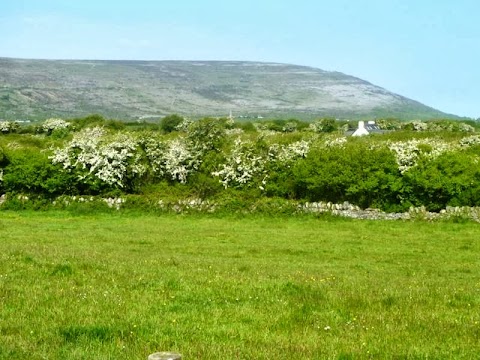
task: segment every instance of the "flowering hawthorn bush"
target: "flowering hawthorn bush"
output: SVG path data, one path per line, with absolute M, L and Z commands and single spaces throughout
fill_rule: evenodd
M 420 121 L 413 121 L 411 124 L 413 128 L 414 131 L 427 131 L 428 129 L 428 124 L 424 122 Z
M 338 126 L 334 118 L 324 118 L 320 119 L 313 122 L 309 125 L 308 130 L 317 133 L 325 132 L 326 133 L 332 132 L 336 130 Z
M 189 145 L 188 141 L 182 137 L 167 141 L 162 141 L 161 139 L 152 137 L 144 140 L 144 146 L 145 154 L 148 160 L 149 166 L 151 171 L 155 177 L 162 178 L 166 177 L 173 181 L 177 181 L 181 183 L 186 183 L 189 175 L 198 169 L 201 161 L 201 155 L 198 151 L 194 151 Z
M 203 156 L 207 151 L 220 151 L 225 140 L 226 130 L 225 128 L 227 119 L 215 119 L 207 118 L 192 123 L 188 126 L 186 139 L 190 148 L 194 151 L 200 152 Z
M 461 123 L 457 126 L 459 126 L 459 131 L 464 132 L 475 132 L 475 128 L 469 124 Z
M 269 161 L 275 161 L 279 162 L 284 165 L 288 165 L 288 163 L 293 161 L 298 158 L 302 158 L 306 157 L 310 149 L 310 142 L 305 140 L 301 140 L 286 145 L 282 145 L 275 143 L 270 146 L 268 151 Z
M 19 128 L 19 124 L 17 122 L 9 121 L 0 121 L 0 133 L 1 133 L 5 134 L 14 132 Z
M 194 171 L 197 170 L 200 164 L 200 158 L 199 154 L 189 148 L 187 143 L 182 139 L 175 139 L 167 143 L 167 148 L 163 158 L 163 164 L 164 172 L 173 180 L 177 180 L 181 183 L 187 183 L 187 176 Z
M 141 175 L 145 172 L 145 168 L 139 162 L 136 152 L 138 145 L 137 141 L 130 135 L 120 133 L 112 136 L 108 136 L 103 128 L 99 127 L 88 128 L 75 135 L 73 139 L 63 148 L 56 149 L 51 157 L 53 164 L 60 164 L 64 170 L 71 172 L 75 172 L 80 180 L 86 180 L 94 183 L 100 181 L 108 185 L 121 188 L 125 186 L 128 175 Z
M 347 138 L 345 137 L 336 137 L 334 138 L 326 139 L 324 143 L 325 146 L 328 147 L 335 147 L 344 148 L 347 141 Z
M 178 124 L 175 128 L 178 131 L 184 132 L 188 132 L 194 122 L 194 121 L 187 118 L 184 118 L 183 121 Z
M 51 133 L 56 130 L 62 130 L 66 129 L 70 127 L 70 123 L 64 120 L 57 118 L 51 118 L 46 120 L 45 120 L 41 127 L 42 131 L 50 134 Z
M 469 136 L 462 138 L 459 142 L 460 147 L 464 148 L 468 148 L 468 147 L 480 145 L 480 135 L 473 135 Z
M 265 175 L 264 171 L 265 165 L 265 159 L 258 154 L 253 143 L 248 141 L 242 141 L 239 137 L 234 141 L 234 145 L 229 155 L 227 155 L 226 163 L 220 165 L 221 169 L 212 173 L 213 176 L 219 177 L 221 182 L 225 188 L 232 187 L 244 187 L 249 186 L 254 178 L 260 175 Z
M 229 136 L 238 136 L 243 134 L 244 132 L 244 130 L 240 128 L 233 128 L 231 129 L 226 129 L 226 135 Z
M 434 159 L 441 154 L 454 148 L 454 146 L 439 139 L 433 139 L 427 138 L 425 139 L 415 139 L 407 141 L 397 142 L 389 142 L 388 147 L 394 152 L 399 169 L 402 174 L 416 165 L 420 157 L 425 157 L 429 159 Z
M 168 140 L 143 134 L 144 138 L 140 140 L 127 133 L 108 134 L 104 128 L 98 126 L 84 129 L 62 148 L 57 148 L 51 157 L 52 163 L 62 165 L 63 170 L 76 173 L 79 179 L 88 183 L 97 184 L 104 184 L 118 188 L 124 188 L 127 182 L 135 178 L 139 178 L 148 172 L 157 178 L 165 178 L 185 184 L 190 174 L 198 170 L 206 153 L 210 151 L 218 151 L 224 135 L 224 129 L 213 118 L 188 125 L 187 135 Z
M 290 121 L 292 122 L 288 122 L 282 127 L 282 131 L 285 132 L 293 132 L 297 131 L 298 125 L 296 122 Z
M 475 132 L 475 128 L 468 124 L 462 122 L 454 121 L 424 121 L 417 120 L 406 123 L 400 123 L 400 128 L 411 130 L 419 132 L 439 132 L 443 131 L 452 132 Z M 385 124 L 385 120 L 380 120 L 376 123 L 383 129 Z

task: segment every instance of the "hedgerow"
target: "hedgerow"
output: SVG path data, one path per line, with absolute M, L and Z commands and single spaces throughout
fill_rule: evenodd
M 205 201 L 220 199 L 235 190 L 236 198 L 263 198 L 268 203 L 286 200 L 340 203 L 347 202 L 361 208 L 376 208 L 393 212 L 422 206 L 431 211 L 439 211 L 450 206 L 480 206 L 480 138 L 473 125 L 448 122 L 414 122 L 405 125 L 390 121 L 379 122 L 386 128 L 396 130 L 385 135 L 354 138 L 345 137 L 340 127 L 331 119 L 321 119 L 308 126 L 296 121 L 276 121 L 249 125 L 233 124 L 226 119 L 204 119 L 197 121 L 179 118 L 167 129 L 144 128 L 132 130 L 97 116 L 69 121 L 50 119 L 39 125 L 35 133 L 22 134 L 9 124 L 0 136 L 0 194 L 52 199 L 61 196 L 99 195 L 104 197 L 135 194 L 146 197 L 153 193 L 175 194 L 181 186 L 182 198 L 193 198 Z

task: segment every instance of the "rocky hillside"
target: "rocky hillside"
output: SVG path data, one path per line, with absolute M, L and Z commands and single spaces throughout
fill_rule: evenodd
M 231 111 L 235 117 L 275 116 L 307 119 L 323 116 L 348 118 L 396 117 L 406 119 L 423 119 L 443 117 L 454 117 L 360 79 L 337 72 L 331 72 L 309 67 L 274 63 L 210 61 L 119 61 L 31 60 L 0 58 L 0 119 L 41 119 L 55 116 L 67 118 L 96 113 L 109 117 L 124 119 L 155 119 L 166 114 L 177 113 L 190 116 L 227 116 Z

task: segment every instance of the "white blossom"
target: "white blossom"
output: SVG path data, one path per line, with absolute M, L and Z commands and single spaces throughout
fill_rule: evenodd
M 407 141 L 395 142 L 388 142 L 387 144 L 390 150 L 394 152 L 399 169 L 402 174 L 416 165 L 421 156 L 431 159 L 436 158 L 443 153 L 454 148 L 452 145 L 441 140 L 427 138 L 425 139 L 415 139 Z
M 326 147 L 335 147 L 344 148 L 347 141 L 347 138 L 345 137 L 335 137 L 337 138 L 327 139 L 326 139 L 324 143 Z
M 269 137 L 278 135 L 278 133 L 276 131 L 268 129 L 268 123 L 262 122 L 254 122 L 253 125 L 257 132 L 263 137 Z
M 92 177 L 111 185 L 116 185 L 123 187 L 127 173 L 142 173 L 142 168 L 138 166 L 132 166 L 138 142 L 129 135 L 123 134 L 118 134 L 113 137 L 109 137 L 105 136 L 105 130 L 100 127 L 86 129 L 80 133 L 75 135 L 73 139 L 64 148 L 56 149 L 50 158 L 54 164 L 61 164 L 64 169 L 72 171 L 75 170 L 79 172 L 79 178 L 84 179 L 88 177 Z
M 188 147 L 186 142 L 181 138 L 179 139 L 175 139 L 169 142 L 164 157 L 164 168 L 166 173 L 170 176 L 172 180 L 177 180 L 181 183 L 187 183 L 187 176 L 193 171 L 197 169 L 200 163 L 198 158 Z
M 288 122 L 282 127 L 282 131 L 285 132 L 294 132 L 297 130 L 298 124 L 296 122 L 290 121 L 292 122 Z
M 240 187 L 247 186 L 255 176 L 264 173 L 265 161 L 263 158 L 256 153 L 252 143 L 247 141 L 243 142 L 240 138 L 237 138 L 234 143 L 231 153 L 227 156 L 226 163 L 221 165 L 221 170 L 212 173 L 213 176 L 219 177 L 221 182 L 225 188 L 236 186 Z
M 0 121 L 0 132 L 3 133 L 9 133 L 15 131 L 17 128 L 18 130 L 19 125 L 17 122 L 11 121 Z
M 45 120 L 41 127 L 44 132 L 49 132 L 49 133 L 55 130 L 64 129 L 70 127 L 70 123 L 64 120 L 57 118 L 52 118 Z
M 187 132 L 192 124 L 194 123 L 194 121 L 186 118 L 184 118 L 182 122 L 178 125 L 177 125 L 175 129 L 178 131 Z
M 467 147 L 478 145 L 480 145 L 480 135 L 473 135 L 466 137 L 462 138 L 459 142 L 459 145 L 464 148 Z
M 232 136 L 236 136 L 240 135 L 244 133 L 244 130 L 240 128 L 234 128 L 230 129 L 225 129 L 226 135 Z
M 310 149 L 310 142 L 303 140 L 302 140 L 286 145 L 272 144 L 269 148 L 268 154 L 270 160 L 277 161 L 284 163 L 289 162 L 298 158 L 302 158 L 306 157 Z
M 144 140 L 145 152 L 153 173 L 158 177 L 168 176 L 171 180 L 178 181 L 182 183 L 186 183 L 188 177 L 193 171 L 197 170 L 201 162 L 200 159 L 201 155 L 200 152 L 193 150 L 185 138 L 178 138 L 168 141 L 164 141 L 154 138 L 149 138 Z
M 413 126 L 413 130 L 418 131 L 424 131 L 428 130 L 428 124 L 424 122 L 420 121 L 412 121 L 411 123 Z
M 307 130 L 310 131 L 317 133 L 326 132 L 330 132 L 332 128 L 332 123 L 330 119 L 319 119 L 309 124 Z
M 475 128 L 472 126 L 468 124 L 464 123 L 459 123 L 459 131 L 464 132 L 475 132 Z

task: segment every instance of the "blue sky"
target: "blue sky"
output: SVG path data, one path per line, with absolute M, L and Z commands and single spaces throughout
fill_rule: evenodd
M 68 59 L 227 60 L 269 61 L 311 66 L 327 70 L 334 70 L 355 76 L 443 111 L 476 118 L 480 118 L 480 2 L 476 0 L 315 0 L 294 1 L 276 0 L 201 0 L 139 0 L 133 1 L 109 0 L 0 0 L 0 57 Z

